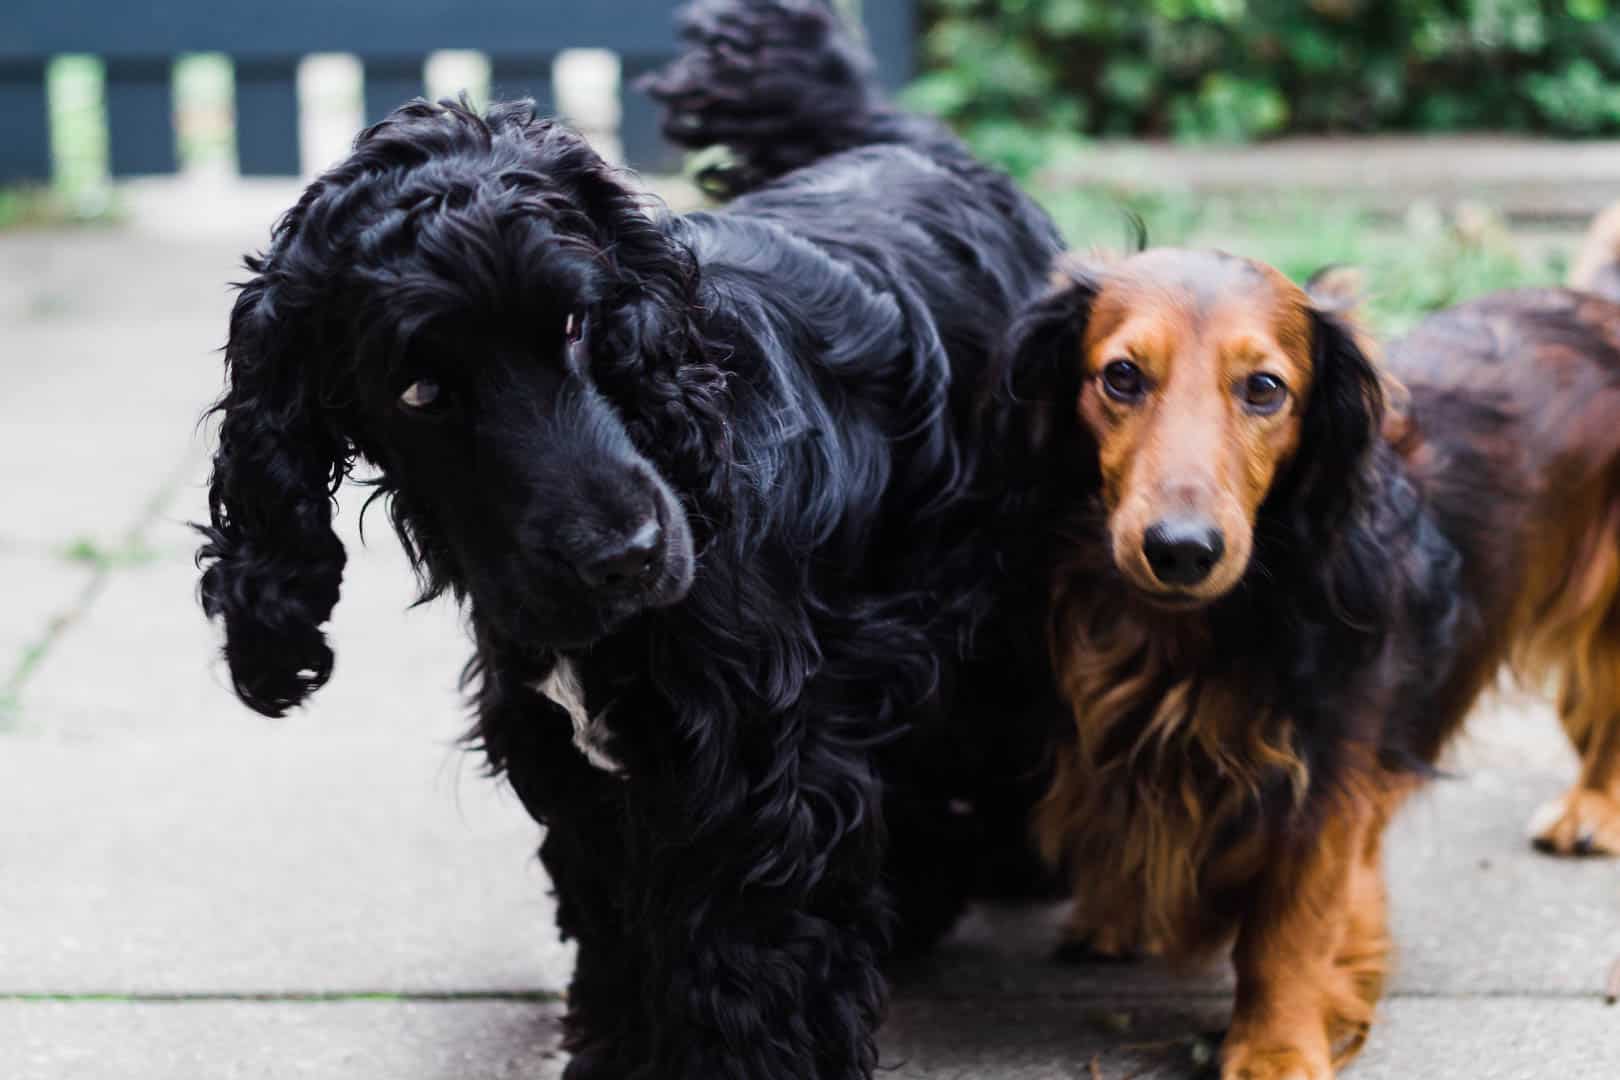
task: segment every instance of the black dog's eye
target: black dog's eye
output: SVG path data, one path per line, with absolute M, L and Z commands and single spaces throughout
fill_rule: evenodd
M 1276 376 L 1262 372 L 1256 372 L 1248 376 L 1244 381 L 1242 387 L 1245 405 L 1251 412 L 1262 415 L 1269 415 L 1278 411 L 1288 398 L 1288 386 Z
M 1106 393 L 1117 402 L 1133 403 L 1141 399 L 1146 390 L 1146 379 L 1140 368 L 1133 362 L 1121 359 L 1109 362 L 1103 369 L 1101 375 L 1102 383 Z
M 434 379 L 423 378 L 412 383 L 399 395 L 399 401 L 409 409 L 420 410 L 429 408 L 441 399 L 443 389 Z
M 571 312 L 565 317 L 564 332 L 567 343 L 571 345 L 576 344 L 580 341 L 583 335 L 585 321 L 583 313 Z

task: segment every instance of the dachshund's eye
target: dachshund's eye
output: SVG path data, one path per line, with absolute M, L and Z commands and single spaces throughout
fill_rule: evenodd
M 1269 415 L 1278 411 L 1288 398 L 1288 388 L 1282 380 L 1273 375 L 1261 371 L 1250 375 L 1244 380 L 1242 388 L 1245 405 L 1250 412 L 1262 415 Z
M 1140 368 L 1133 362 L 1121 359 L 1109 362 L 1102 370 L 1101 379 L 1106 393 L 1114 400 L 1125 403 L 1133 403 L 1140 400 L 1146 391 L 1146 379 Z
M 564 332 L 566 340 L 569 345 L 577 344 L 583 337 L 585 322 L 584 313 L 576 312 L 570 312 L 565 319 Z
M 429 408 L 442 398 L 442 389 L 435 380 L 425 378 L 413 382 L 400 394 L 399 401 L 409 409 L 420 410 Z

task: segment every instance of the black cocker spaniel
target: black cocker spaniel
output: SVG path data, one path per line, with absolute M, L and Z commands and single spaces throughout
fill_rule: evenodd
M 337 600 L 345 553 L 330 524 L 335 494 L 358 460 L 369 463 L 428 597 L 450 590 L 470 612 L 477 650 L 468 670 L 479 744 L 547 831 L 541 854 L 558 892 L 560 928 L 580 944 L 567 1028 L 571 1078 L 869 1078 L 885 992 L 878 964 L 888 946 L 921 944 L 946 929 L 989 861 L 1018 862 L 1038 763 L 1047 672 L 1022 668 L 1044 652 L 1007 632 L 1023 599 L 998 593 L 1008 546 L 983 515 L 1000 483 L 974 446 L 970 413 L 994 343 L 1018 301 L 1035 292 L 1059 245 L 1051 223 L 1003 176 L 974 162 L 942 128 L 888 107 L 869 80 L 869 61 L 819 0 L 700 0 L 683 14 L 688 51 L 647 88 L 668 107 L 668 132 L 687 146 L 729 143 L 736 162 L 710 177 L 734 201 L 724 210 L 672 217 L 649 205 L 575 133 L 517 102 L 478 115 L 463 105 L 414 102 L 361 135 L 352 156 L 314 182 L 279 223 L 233 308 L 200 590 L 207 613 L 224 621 L 228 667 L 240 699 L 269 716 L 295 706 L 328 680 L 334 657 L 320 630 Z

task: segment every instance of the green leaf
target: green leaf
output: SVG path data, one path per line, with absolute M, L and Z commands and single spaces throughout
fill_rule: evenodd
M 1110 60 L 1103 70 L 1100 80 L 1101 87 L 1111 100 L 1131 108 L 1138 108 L 1146 104 L 1154 95 L 1159 85 L 1159 73 L 1155 67 L 1143 60 L 1127 57 L 1117 57 Z
M 900 95 L 900 102 L 903 107 L 937 116 L 949 118 L 958 114 L 974 99 L 973 88 L 959 73 L 946 69 L 926 74 L 909 85 Z

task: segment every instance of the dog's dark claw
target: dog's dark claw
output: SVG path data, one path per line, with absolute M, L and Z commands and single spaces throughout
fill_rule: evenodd
M 1052 959 L 1057 963 L 1069 965 L 1122 964 L 1136 963 L 1142 959 L 1141 955 L 1134 951 L 1119 953 L 1100 951 L 1094 947 L 1090 940 L 1061 941 L 1053 950 Z
M 1090 963 L 1090 947 L 1088 943 L 1081 941 L 1062 941 L 1055 946 L 1051 954 L 1051 959 L 1059 964 L 1072 965 Z

